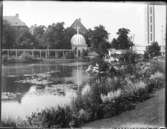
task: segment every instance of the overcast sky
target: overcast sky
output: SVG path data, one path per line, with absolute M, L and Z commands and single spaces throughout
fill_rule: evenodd
M 110 34 L 111 39 L 116 36 L 116 33 L 119 28 L 123 27 L 127 28 L 131 30 L 131 34 L 135 33 L 135 42 L 138 44 L 143 44 L 146 40 L 146 3 L 141 3 L 117 2 L 69 2 L 41 1 L 21 1 L 23 2 L 17 1 L 13 2 L 9 1 L 5 1 L 3 4 L 3 16 L 12 16 L 18 13 L 21 20 L 25 22 L 29 27 L 34 24 L 41 25 L 49 25 L 53 23 L 61 22 L 65 22 L 65 27 L 69 26 L 73 23 L 76 18 L 81 18 L 81 21 L 86 28 L 92 28 L 98 25 L 103 25 Z M 165 24 L 166 20 L 165 18 L 166 14 L 165 5 L 160 5 L 155 7 L 156 13 L 155 12 L 156 18 L 156 31 L 157 35 L 156 40 L 160 42 L 162 41 L 161 27 L 163 24 L 165 32 Z

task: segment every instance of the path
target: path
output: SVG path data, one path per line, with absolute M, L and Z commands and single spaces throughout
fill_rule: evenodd
M 158 127 L 162 127 L 164 126 L 165 108 L 165 90 L 164 88 L 155 92 L 155 96 L 141 103 L 139 103 L 137 104 L 135 109 L 130 111 L 123 112 L 123 113 L 117 116 L 111 118 L 99 120 L 85 124 L 84 126 L 83 124 L 83 128 L 102 128 L 121 127 Z

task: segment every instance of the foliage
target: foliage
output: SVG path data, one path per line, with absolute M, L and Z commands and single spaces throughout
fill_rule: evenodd
M 74 52 L 69 52 L 71 53 L 65 53 L 65 58 L 68 59 L 73 59 L 74 57 Z
M 156 81 L 152 80 L 146 83 L 144 81 L 138 80 L 136 82 L 129 80 L 131 79 L 126 79 L 126 82 L 123 88 L 122 86 L 121 89 L 113 90 L 112 91 L 108 90 L 108 92 L 104 93 L 101 89 L 101 88 L 106 85 L 102 82 L 98 82 L 96 81 L 90 85 L 91 90 L 89 90 L 87 94 L 78 94 L 78 96 L 73 100 L 72 107 L 67 106 L 55 108 L 47 109 L 37 113 L 33 113 L 28 119 L 27 123 L 23 125 L 25 125 L 28 127 L 38 127 L 45 128 L 50 127 L 61 128 L 78 127 L 82 124 L 86 122 L 102 118 L 111 117 L 117 115 L 122 112 L 125 111 L 130 110 L 135 108 L 136 101 L 137 102 L 144 101 L 150 97 L 150 93 L 156 88 L 161 88 L 162 81 L 154 82 Z M 162 76 L 158 73 L 156 73 L 156 77 L 161 78 Z
M 131 48 L 134 44 L 133 43 L 128 36 L 128 35 L 130 31 L 129 29 L 124 28 L 120 28 L 117 33 L 118 35 L 117 39 L 114 38 L 111 43 L 111 47 L 117 49 L 127 49 Z
M 137 53 L 136 53 L 133 51 L 128 51 L 124 54 L 121 54 L 119 57 L 119 61 L 123 63 L 124 64 L 135 64 L 137 59 Z
M 108 33 L 105 29 L 104 26 L 100 25 L 98 26 L 97 26 L 93 29 L 95 30 L 92 30 L 90 29 L 87 34 L 86 36 L 86 40 L 87 40 L 89 47 L 90 45 L 92 49 L 93 48 L 100 56 L 104 56 L 107 51 L 108 48 L 110 48 L 110 45 L 107 40 L 108 38 Z
M 159 46 L 158 42 L 152 42 L 151 45 L 146 46 L 146 49 L 144 53 L 144 57 L 145 59 L 149 59 L 155 57 L 156 56 L 160 56 L 161 54 L 160 50 L 161 50 L 160 46 Z
M 8 56 L 7 55 L 3 55 L 2 58 L 2 63 L 4 63 L 8 61 Z
M 88 51 L 83 49 L 82 54 L 81 52 L 81 57 L 89 56 L 88 55 Z
M 2 48 L 15 48 L 16 46 L 15 47 L 16 41 L 16 30 L 7 23 L 8 22 L 4 20 L 3 24 L 3 28 L 2 37 L 3 35 L 2 40 Z
M 1 121 L 1 127 L 12 127 L 16 128 L 17 127 L 16 122 L 15 122 L 12 120 L 8 119 L 8 120 Z
M 30 61 L 34 60 L 33 56 L 28 53 L 25 52 L 23 53 L 19 56 L 20 61 L 21 60 Z
M 17 48 L 35 48 L 36 45 L 35 40 L 32 34 L 30 33 L 28 28 L 23 28 L 25 29 L 20 29 L 19 33 L 16 40 Z
M 48 26 L 48 28 L 46 30 L 45 39 L 45 43 L 47 44 L 45 44 L 47 48 L 49 48 L 60 49 L 62 44 L 63 44 L 64 34 L 64 22 L 60 22 L 60 23 L 53 24 Z
M 74 34 L 76 34 L 76 30 L 70 27 L 69 27 L 65 29 L 64 37 L 64 41 L 62 45 L 62 48 L 67 49 L 71 49 L 71 39 Z
M 35 25 L 33 27 L 32 25 L 30 29 L 32 29 L 32 35 L 33 35 L 36 42 L 36 46 L 35 44 L 36 48 L 46 48 L 46 46 L 44 46 L 45 42 L 44 36 L 45 34 L 46 27 L 42 25 L 39 26 Z
M 69 106 L 61 107 L 58 106 L 58 108 L 56 110 L 53 108 L 45 110 L 42 110 L 44 111 L 38 113 L 34 113 L 29 117 L 28 118 L 28 122 L 30 125 L 30 126 L 34 127 L 35 124 L 37 127 L 46 128 L 51 128 L 53 127 L 58 128 L 62 127 L 60 128 L 70 127 L 69 123 L 70 123 L 73 118 L 73 114 Z
M 103 102 L 103 103 L 112 101 L 113 100 L 121 95 L 121 90 L 119 89 L 115 91 L 111 91 L 106 94 L 108 95 L 101 94 L 101 98 Z

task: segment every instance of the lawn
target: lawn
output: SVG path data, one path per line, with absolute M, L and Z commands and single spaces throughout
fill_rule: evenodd
M 139 103 L 137 104 L 135 109 L 130 111 L 127 111 L 117 116 L 115 116 L 111 118 L 99 120 L 94 121 L 83 125 L 83 128 L 102 128 L 121 127 L 129 127 L 127 128 L 136 127 L 163 127 L 165 123 L 164 116 L 165 118 L 165 88 L 164 88 L 157 91 L 153 94 L 155 96 L 141 103 Z

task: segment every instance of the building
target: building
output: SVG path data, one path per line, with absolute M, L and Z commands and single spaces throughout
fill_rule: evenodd
M 3 16 L 3 20 L 7 22 L 10 26 L 15 27 L 17 29 L 23 28 L 27 28 L 27 25 L 19 18 L 19 14 L 14 15 L 16 16 Z
M 73 35 L 71 39 L 71 44 L 72 48 L 75 52 L 76 57 L 77 56 L 79 56 L 85 51 L 87 51 L 87 46 L 86 41 L 83 35 L 79 33 L 79 28 L 77 25 L 77 34 Z
M 81 23 L 81 19 L 80 18 L 76 19 L 72 24 L 71 27 L 77 31 L 77 26 L 79 28 L 79 32 L 80 34 L 85 35 L 87 32 L 87 30 L 85 26 Z
M 87 51 L 88 47 L 85 39 L 84 36 L 87 32 L 87 30 L 85 26 L 81 23 L 81 19 L 79 18 L 77 19 L 72 23 L 71 27 L 77 31 L 77 34 L 74 34 L 71 39 L 71 44 L 72 48 L 75 52 L 76 57 L 77 56 L 79 56 L 85 51 Z
M 140 32 L 135 33 L 135 50 L 139 53 L 144 53 L 145 50 L 147 45 L 149 45 L 156 40 L 161 47 L 161 52 L 164 53 L 165 53 L 165 48 L 166 28 L 166 5 L 162 3 L 163 4 L 157 4 L 154 2 L 148 2 L 147 4 L 143 5 L 143 9 L 144 9 L 141 14 L 142 15 L 140 19 L 139 17 L 140 22 L 138 23 L 142 26 L 137 30 L 141 32 L 139 33 Z M 143 22 L 142 20 L 143 17 Z
M 152 5 L 148 4 L 147 7 L 147 37 L 148 35 L 147 40 L 148 44 L 152 44 L 150 43 L 155 42 L 155 9 L 154 5 Z

